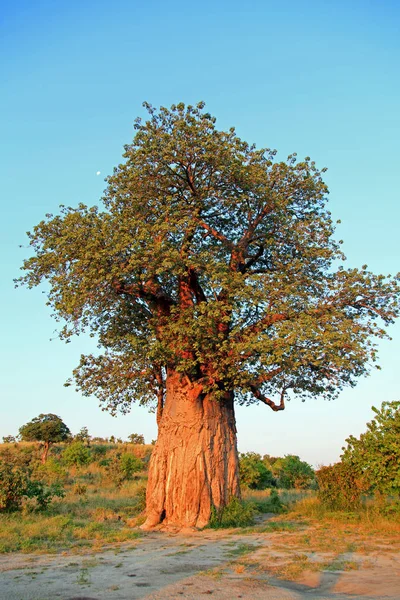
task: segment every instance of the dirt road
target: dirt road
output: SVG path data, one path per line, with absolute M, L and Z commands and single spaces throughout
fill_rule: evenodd
M 224 531 L 204 531 L 191 534 L 154 532 L 147 534 L 133 545 L 123 545 L 116 549 L 82 555 L 71 554 L 53 555 L 1 555 L 0 560 L 0 600 L 132 600 L 141 599 L 150 600 L 203 599 L 208 596 L 217 600 L 232 600 L 238 598 L 249 600 L 303 600 L 311 598 L 322 600 L 329 599 L 341 600 L 400 599 L 400 560 L 398 554 L 371 557 L 366 561 L 360 559 L 355 570 L 334 570 L 305 573 L 296 583 L 271 577 L 267 566 L 273 557 L 271 540 L 274 534 L 256 533 L 249 535 Z

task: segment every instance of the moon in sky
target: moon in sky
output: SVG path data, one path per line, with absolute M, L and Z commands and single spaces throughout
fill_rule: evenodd
M 99 172 L 98 170 L 96 173 L 97 176 L 101 174 L 100 170 Z

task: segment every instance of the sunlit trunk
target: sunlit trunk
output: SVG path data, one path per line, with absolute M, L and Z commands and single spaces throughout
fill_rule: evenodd
M 168 373 L 166 399 L 159 425 L 159 435 L 151 458 L 147 491 L 147 518 L 144 528 L 152 528 L 160 523 L 185 527 L 196 527 L 201 528 L 207 525 L 210 519 L 212 507 L 220 508 L 226 505 L 232 496 L 240 496 L 238 473 L 238 458 L 236 440 L 236 430 L 232 394 L 227 394 L 223 400 L 216 400 L 209 396 L 201 393 L 201 386 L 192 385 L 181 377 L 177 372 Z

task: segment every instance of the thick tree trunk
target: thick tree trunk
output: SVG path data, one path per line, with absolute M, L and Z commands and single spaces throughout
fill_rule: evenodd
M 147 519 L 143 527 L 150 528 L 160 524 L 202 528 L 208 524 L 213 506 L 218 509 L 226 505 L 232 496 L 240 497 L 238 473 L 238 458 L 236 440 L 236 431 L 233 402 L 233 395 L 229 394 L 224 400 L 215 400 L 209 396 L 201 393 L 201 386 L 196 384 L 192 386 L 176 373 L 169 373 L 167 379 L 167 390 L 165 404 L 159 426 L 159 435 L 151 458 L 147 491 Z

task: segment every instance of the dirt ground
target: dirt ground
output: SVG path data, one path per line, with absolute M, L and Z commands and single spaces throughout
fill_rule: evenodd
M 381 553 L 378 546 L 372 553 L 358 552 L 335 553 L 335 539 L 331 547 L 322 551 L 297 552 L 293 545 L 285 547 L 285 535 L 281 532 L 242 532 L 233 530 L 215 531 L 207 530 L 202 532 L 151 532 L 134 542 L 101 552 L 82 554 L 41 555 L 13 554 L 0 556 L 0 600 L 132 600 L 136 599 L 151 600 L 201 600 L 208 596 L 218 600 L 232 600 L 238 598 L 249 600 L 285 600 L 326 599 L 345 600 L 400 599 L 400 555 L 397 547 L 383 548 Z M 288 578 L 276 576 L 281 565 L 283 574 L 287 565 Z M 302 567 L 296 570 L 292 568 L 298 564 Z

